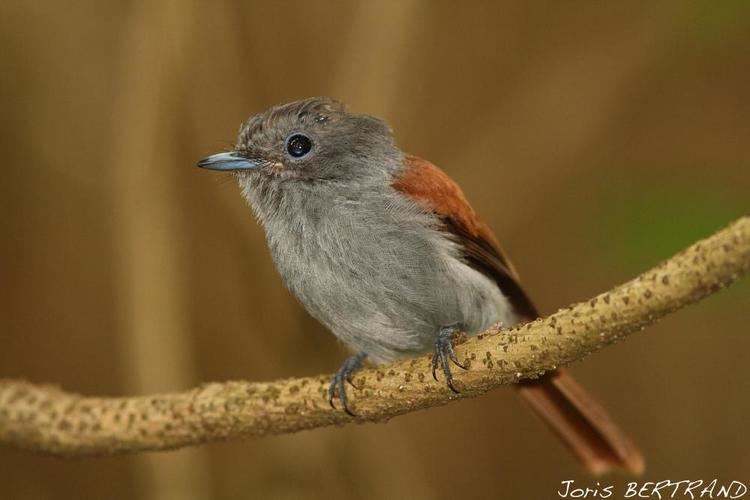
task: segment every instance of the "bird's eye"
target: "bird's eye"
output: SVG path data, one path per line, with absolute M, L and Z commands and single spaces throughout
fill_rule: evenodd
M 287 138 L 286 143 L 286 149 L 289 155 L 294 158 L 301 158 L 307 155 L 311 150 L 313 145 L 311 139 L 304 134 L 296 133 Z

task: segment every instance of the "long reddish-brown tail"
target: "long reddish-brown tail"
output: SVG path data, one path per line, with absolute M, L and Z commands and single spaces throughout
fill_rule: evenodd
M 521 395 L 572 451 L 582 464 L 593 474 L 600 475 L 615 469 L 622 469 L 630 473 L 640 475 L 646 466 L 639 450 L 634 444 L 618 427 L 602 407 L 564 370 L 558 369 L 537 380 L 520 382 L 517 386 Z

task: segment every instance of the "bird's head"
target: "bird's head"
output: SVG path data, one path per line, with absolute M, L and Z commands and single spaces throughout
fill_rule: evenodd
M 366 115 L 359 115 L 347 112 L 342 104 L 330 98 L 314 97 L 274 107 L 251 117 L 241 127 L 234 151 L 212 155 L 199 162 L 198 167 L 216 170 L 234 172 L 242 183 L 263 182 L 280 183 L 301 181 L 307 184 L 334 182 L 346 182 L 365 183 L 369 180 L 382 179 L 391 173 L 401 160 L 401 154 L 393 142 L 391 130 L 382 120 Z

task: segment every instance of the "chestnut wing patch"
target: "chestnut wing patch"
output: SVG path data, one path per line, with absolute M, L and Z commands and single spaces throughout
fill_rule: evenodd
M 459 186 L 446 174 L 432 163 L 412 155 L 406 155 L 404 173 L 392 184 L 395 189 L 411 197 L 426 208 L 433 211 L 441 220 L 441 226 L 460 247 L 465 261 L 468 265 L 493 280 L 512 304 L 516 313 L 522 315 L 530 320 L 538 317 L 538 312 L 528 296 L 520 285 L 515 271 L 491 232 L 480 220 L 468 202 Z

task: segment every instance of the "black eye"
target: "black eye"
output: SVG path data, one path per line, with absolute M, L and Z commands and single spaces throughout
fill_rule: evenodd
M 308 154 L 312 148 L 312 142 L 307 135 L 297 133 L 299 134 L 294 134 L 289 137 L 286 142 L 286 149 L 289 155 L 294 158 L 301 158 Z

